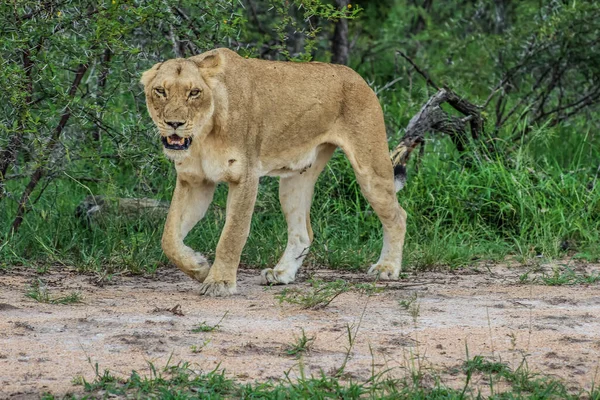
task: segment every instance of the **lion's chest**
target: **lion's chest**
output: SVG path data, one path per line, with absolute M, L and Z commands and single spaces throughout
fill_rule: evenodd
M 191 183 L 206 181 L 236 183 L 240 181 L 243 176 L 245 161 L 235 154 L 228 152 L 223 153 L 211 152 L 203 152 L 199 154 L 194 154 L 176 163 L 176 168 L 179 179 L 187 181 Z
M 243 175 L 244 167 L 244 161 L 232 154 L 228 155 L 215 157 L 206 157 L 201 159 L 201 163 L 202 169 L 208 180 L 215 182 L 223 182 L 236 183 L 240 181 Z

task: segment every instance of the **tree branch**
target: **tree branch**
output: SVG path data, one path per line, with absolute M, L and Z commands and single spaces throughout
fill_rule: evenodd
M 398 54 L 409 62 L 418 73 L 426 80 L 427 84 L 439 91 L 440 87 L 436 84 L 433 81 L 428 74 L 424 71 L 409 57 L 404 53 L 403 52 L 398 50 L 397 53 Z
M 96 120 L 102 121 L 104 108 L 106 104 L 106 100 L 103 98 L 106 85 L 110 68 L 110 63 L 112 55 L 111 50 L 107 47 L 104 51 L 102 60 L 100 66 L 100 70 L 98 78 L 98 83 L 97 104 L 100 108 L 96 114 Z M 92 136 L 95 141 L 100 141 L 100 126 L 96 124 L 92 132 Z

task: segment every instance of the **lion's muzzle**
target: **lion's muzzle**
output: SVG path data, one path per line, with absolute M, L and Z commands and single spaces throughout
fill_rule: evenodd
M 189 137 L 181 137 L 176 134 L 171 135 L 166 137 L 162 135 L 161 139 L 164 147 L 171 150 L 187 150 L 191 144 L 193 138 Z

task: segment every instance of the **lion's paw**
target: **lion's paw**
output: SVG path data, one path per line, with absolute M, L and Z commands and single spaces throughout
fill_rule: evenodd
M 282 284 L 287 284 L 294 281 L 295 277 L 290 275 L 287 271 L 276 270 L 271 268 L 261 270 L 261 284 L 265 285 Z
M 200 288 L 200 294 L 213 297 L 223 297 L 232 295 L 237 293 L 237 286 L 235 281 L 211 281 L 209 282 L 207 278 Z
M 200 282 L 204 282 L 210 270 L 210 265 L 206 259 L 201 253 L 195 252 L 193 258 L 194 263 L 194 267 L 190 268 L 187 273 L 187 275 L 196 280 Z
M 381 264 L 376 264 L 371 267 L 368 272 L 369 275 L 375 275 L 379 279 L 383 280 L 398 279 L 400 271 L 400 267 L 395 267 L 390 264 L 383 263 Z

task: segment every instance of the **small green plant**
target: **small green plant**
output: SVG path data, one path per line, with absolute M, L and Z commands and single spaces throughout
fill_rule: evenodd
M 210 340 L 205 340 L 202 344 L 198 345 L 191 345 L 190 348 L 191 352 L 195 354 L 198 353 L 202 352 L 202 351 L 210 342 Z
M 583 283 L 591 284 L 600 282 L 600 272 L 599 272 L 595 274 L 594 273 L 587 275 L 589 274 L 584 274 L 581 279 L 582 279 Z
M 353 285 L 352 284 L 352 289 L 368 296 L 370 296 L 376 293 L 380 293 L 384 291 L 384 287 L 378 287 L 376 284 L 376 280 L 375 282 L 365 283 L 357 283 Z M 401 278 L 399 279 L 403 279 L 405 278 Z
M 582 260 L 588 262 L 598 262 L 600 259 L 599 255 L 589 253 L 587 252 L 582 252 L 575 254 L 572 259 L 578 260 Z
M 540 281 L 546 285 L 551 286 L 569 285 L 577 283 L 578 278 L 574 271 L 567 267 L 563 272 L 558 266 L 554 266 L 551 275 L 546 275 L 544 272 L 540 277 Z
M 218 330 L 220 327 L 221 322 L 223 321 L 228 314 L 229 311 L 226 311 L 219 321 L 214 325 L 210 325 L 205 322 L 207 321 L 204 321 L 194 328 L 192 330 L 193 333 L 206 332 L 212 332 Z
M 311 279 L 307 282 L 312 286 L 307 290 L 296 288 L 284 288 L 276 297 L 280 303 L 287 302 L 287 303 L 300 305 L 303 309 L 321 309 L 326 307 L 337 297 L 343 293 L 351 291 L 355 291 L 368 296 L 383 291 L 383 288 L 377 287 L 375 282 L 367 283 L 359 283 L 353 284 L 341 279 L 330 282 L 326 282 L 318 279 Z
M 505 364 L 498 361 L 491 361 L 486 359 L 482 356 L 476 356 L 471 359 L 466 360 L 463 364 L 463 369 L 465 372 L 469 371 L 476 372 L 474 371 L 490 374 L 490 373 L 497 374 L 506 375 L 511 372 L 509 367 Z
M 51 297 L 45 284 L 42 280 L 38 279 L 31 286 L 30 290 L 26 293 L 26 297 L 32 298 L 38 302 L 42 303 L 55 304 L 73 304 L 82 302 L 82 295 L 78 292 L 73 292 L 65 296 L 57 297 L 55 298 Z
M 109 370 L 105 369 L 101 375 L 99 368 L 99 364 L 97 362 L 92 365 L 95 373 L 95 380 L 92 382 L 87 382 L 87 380 L 81 376 L 79 377 L 81 378 L 80 383 L 84 386 L 84 390 L 88 392 L 101 389 L 109 385 L 113 385 L 122 384 L 123 380 L 118 378 L 111 374 Z M 88 356 L 88 361 L 91 365 L 91 360 Z
M 412 304 L 416 302 L 418 298 L 418 296 L 417 292 L 413 292 L 409 298 L 407 299 L 400 299 L 398 302 L 401 308 L 405 310 L 409 310 L 409 309 L 412 305 Z
M 300 336 L 295 338 L 295 342 L 289 345 L 288 346 L 285 351 L 286 354 L 297 358 L 304 354 L 308 354 L 312 345 L 317 338 L 314 336 L 308 337 L 304 329 L 302 329 Z
M 294 288 L 284 288 L 281 293 L 275 296 L 281 303 L 285 302 L 299 305 L 305 309 L 321 309 L 326 307 L 337 297 L 341 294 L 349 291 L 353 288 L 349 283 L 341 279 L 331 282 L 325 282 L 321 280 L 314 279 L 309 281 L 311 286 L 307 291 Z
M 416 325 L 418 317 L 420 314 L 420 304 L 418 301 L 418 293 L 414 291 L 408 299 L 402 299 L 398 301 L 399 305 L 404 309 L 408 311 L 413 320 L 414 324 Z
M 83 386 L 85 381 L 85 378 L 81 375 L 76 375 L 71 381 L 72 385 L 77 386 Z
M 531 271 L 527 271 L 526 273 L 520 275 L 519 278 L 519 283 L 522 284 L 530 283 L 532 281 L 529 276 L 529 275 Z

